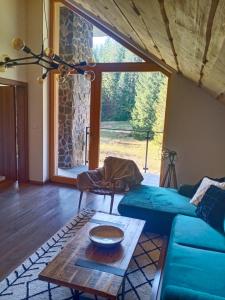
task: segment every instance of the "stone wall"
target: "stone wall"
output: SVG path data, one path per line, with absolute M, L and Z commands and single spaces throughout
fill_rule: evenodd
M 86 126 L 89 126 L 90 106 L 90 82 L 85 79 L 83 75 L 74 75 L 69 77 L 63 82 L 59 81 L 59 107 L 58 122 L 59 126 L 58 141 L 58 168 L 70 168 L 84 164 L 85 136 L 85 132 Z M 60 10 L 60 24 L 59 47 L 59 55 L 69 62 L 73 61 L 76 62 L 86 60 L 92 56 L 92 48 L 93 26 L 77 15 L 63 6 Z

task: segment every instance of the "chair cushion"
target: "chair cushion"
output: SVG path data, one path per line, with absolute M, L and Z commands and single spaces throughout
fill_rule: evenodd
M 154 232 L 169 233 L 171 226 L 173 218 L 178 214 L 190 215 L 191 216 L 196 216 L 195 211 L 195 206 L 189 203 L 190 199 L 181 195 L 174 189 L 165 188 L 159 187 L 155 187 L 144 185 L 140 185 L 134 188 L 124 196 L 118 206 L 118 210 L 120 214 L 125 216 L 143 219 L 147 221 L 147 226 Z

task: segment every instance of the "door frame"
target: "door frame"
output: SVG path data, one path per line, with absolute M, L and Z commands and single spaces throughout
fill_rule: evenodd
M 14 88 L 14 95 L 15 111 L 17 115 L 17 116 L 14 117 L 21 122 L 21 119 L 23 122 L 22 135 L 21 135 L 17 133 L 17 143 L 21 143 L 23 148 L 22 147 L 22 151 L 20 151 L 21 155 L 21 160 L 19 161 L 18 159 L 17 174 L 18 178 L 17 179 L 21 182 L 25 182 L 29 181 L 29 153 L 28 120 L 28 84 L 29 83 L 16 80 L 5 78 L 0 77 L 0 84 L 12 87 Z M 24 95 L 25 95 L 24 101 L 24 105 L 25 105 L 22 111 L 19 112 L 17 104 L 17 95 L 18 91 L 21 87 L 25 89 Z M 19 174 L 21 174 L 22 179 L 20 181 Z M 21 112 L 23 116 L 18 115 Z

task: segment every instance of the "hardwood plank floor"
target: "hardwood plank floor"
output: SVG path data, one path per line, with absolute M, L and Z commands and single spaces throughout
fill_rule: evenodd
M 0 185 L 0 281 L 5 277 L 56 232 L 75 215 L 77 214 L 77 210 L 79 197 L 79 191 L 72 187 L 54 184 L 37 185 L 31 184 L 24 184 L 19 186 L 15 183 L 4 183 L 4 185 Z M 83 195 L 82 207 L 86 207 L 101 211 L 109 212 L 110 198 L 106 197 L 90 194 Z M 115 199 L 113 212 L 117 214 L 117 206 L 121 196 L 116 195 Z

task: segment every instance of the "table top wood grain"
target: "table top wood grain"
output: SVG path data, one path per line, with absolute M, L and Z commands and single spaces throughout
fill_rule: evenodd
M 116 299 L 119 290 L 123 280 L 123 276 L 127 269 L 141 234 L 144 227 L 145 221 L 136 219 L 102 213 L 98 212 L 83 226 L 65 246 L 61 252 L 57 255 L 39 275 L 39 279 L 78 290 L 105 297 L 109 299 Z M 90 229 L 100 224 L 108 224 L 120 227 L 124 232 L 124 239 L 119 246 L 111 248 L 104 248 L 96 246 L 90 241 L 88 234 Z

